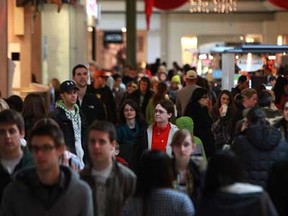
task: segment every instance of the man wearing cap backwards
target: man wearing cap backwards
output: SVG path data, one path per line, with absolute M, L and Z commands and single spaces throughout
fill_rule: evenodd
M 115 99 L 112 91 L 106 84 L 108 76 L 104 71 L 96 71 L 94 74 L 94 81 L 88 91 L 96 95 L 101 101 L 104 105 L 106 112 L 107 116 L 107 120 L 113 122 L 111 123 L 116 123 L 117 121 L 117 117 L 116 110 L 117 112 Z
M 249 88 L 249 80 L 247 76 L 243 75 L 242 75 L 238 78 L 238 82 L 235 88 L 232 88 L 231 92 L 233 96 L 233 97 L 238 94 L 241 94 L 241 91 L 247 88 Z
M 61 100 L 56 101 L 56 106 L 55 110 L 49 113 L 49 117 L 53 118 L 58 123 L 64 134 L 65 138 L 65 143 L 69 151 L 77 155 L 81 162 L 81 166 L 84 165 L 84 155 L 86 157 L 86 147 L 85 143 L 86 125 L 86 120 L 79 107 L 76 103 L 77 101 L 78 93 L 79 89 L 76 85 L 73 80 L 68 80 L 61 83 L 60 88 L 60 94 Z
M 194 70 L 188 70 L 186 74 L 186 81 L 185 79 L 186 86 L 178 91 L 176 95 L 176 100 L 177 116 L 179 117 L 183 115 L 186 107 L 195 89 L 201 87 L 196 84 L 197 80 L 197 72 Z

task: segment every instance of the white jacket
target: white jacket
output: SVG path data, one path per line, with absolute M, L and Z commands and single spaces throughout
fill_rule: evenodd
M 169 123 L 171 128 L 170 129 L 170 130 L 166 146 L 166 153 L 170 156 L 172 156 L 172 150 L 171 145 L 172 139 L 175 133 L 179 130 L 177 126 L 171 123 Z M 148 148 L 150 150 L 151 150 L 152 142 L 152 136 L 153 128 L 153 124 L 152 124 L 148 127 L 147 132 Z

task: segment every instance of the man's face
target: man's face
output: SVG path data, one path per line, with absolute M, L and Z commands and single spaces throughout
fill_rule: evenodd
M 145 94 L 147 90 L 148 86 L 148 83 L 144 81 L 140 81 L 139 86 L 140 92 L 143 94 Z
M 154 110 L 154 122 L 157 123 L 168 123 L 169 119 L 172 115 L 171 113 L 168 113 L 166 109 L 159 104 L 157 104 Z
M 74 103 L 75 105 L 77 101 L 77 97 L 78 95 L 77 90 L 71 90 L 73 91 L 65 92 L 61 93 L 61 97 L 63 100 L 65 105 L 69 107 L 74 105 Z
M 249 88 L 249 80 L 247 80 L 241 84 L 241 88 L 239 89 L 243 90 L 247 88 Z
M 114 82 L 114 87 L 116 88 L 120 87 L 120 85 L 122 82 L 122 78 L 118 77 L 120 78 L 117 78 Z
M 12 154 L 17 152 L 21 146 L 20 140 L 24 137 L 24 131 L 20 131 L 17 126 L 16 124 L 8 124 L 4 123 L 6 124 L 0 124 L 0 155 L 3 154 Z
M 83 87 L 87 86 L 88 76 L 88 72 L 86 68 L 77 68 L 75 72 L 75 76 L 73 76 L 73 79 L 78 87 Z
M 29 146 L 33 158 L 35 163 L 36 169 L 38 171 L 43 172 L 47 172 L 53 170 L 59 166 L 59 160 L 60 156 L 64 153 L 64 146 L 60 146 L 57 149 L 53 140 L 50 136 L 44 135 L 37 135 L 33 137 Z
M 111 142 L 109 138 L 109 134 L 107 132 L 96 130 L 91 130 L 88 135 L 88 148 L 90 156 L 93 162 L 93 164 L 109 164 L 112 158 L 112 155 L 115 149 L 115 146 L 116 142 L 114 141 Z
M 99 86 L 105 86 L 107 81 L 108 77 L 102 76 L 98 76 L 98 78 L 97 76 L 95 80 Z

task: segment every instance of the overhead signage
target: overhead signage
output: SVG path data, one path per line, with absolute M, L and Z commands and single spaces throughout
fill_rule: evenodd
M 113 43 L 123 43 L 123 35 L 122 31 L 104 31 L 104 44 Z
M 256 71 L 262 68 L 264 64 L 264 63 L 261 57 L 257 55 L 247 54 L 246 54 L 242 56 L 237 60 L 237 66 L 242 70 L 240 71 L 245 71 L 249 72 Z

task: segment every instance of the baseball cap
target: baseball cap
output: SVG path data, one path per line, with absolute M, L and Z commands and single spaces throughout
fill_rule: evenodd
M 187 71 L 186 75 L 186 79 L 197 79 L 197 72 L 194 70 L 190 70 L 188 71 Z
M 238 83 L 242 83 L 246 82 L 248 78 L 246 77 L 248 76 L 242 75 L 238 78 Z
M 104 71 L 100 70 L 96 71 L 95 70 L 94 77 L 109 77 Z
M 60 86 L 60 91 L 61 93 L 65 92 L 69 92 L 73 90 L 79 90 L 79 89 L 76 85 L 74 81 L 70 80 L 65 80 L 67 81 L 62 82 Z

